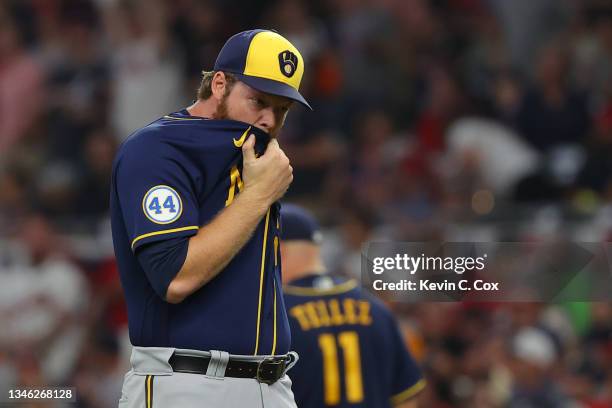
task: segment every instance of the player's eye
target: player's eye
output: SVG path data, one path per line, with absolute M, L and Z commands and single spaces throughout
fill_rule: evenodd
M 252 103 L 258 108 L 264 108 L 266 105 L 264 101 L 260 98 L 256 97 L 251 97 L 253 98 L 250 98 Z

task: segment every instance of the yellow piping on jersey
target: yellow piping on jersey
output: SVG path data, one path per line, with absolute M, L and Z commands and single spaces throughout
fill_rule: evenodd
M 355 288 L 359 283 L 355 280 L 352 279 L 340 284 L 327 289 L 316 288 L 287 285 L 283 289 L 286 294 L 302 296 L 312 296 L 329 295 L 333 295 L 342 293 L 347 292 Z
M 197 230 L 200 228 L 197 226 L 185 226 L 187 227 L 183 227 L 171 229 L 152 232 L 144 234 L 141 235 L 137 237 L 132 241 L 131 248 L 134 249 L 134 246 L 136 242 L 142 239 L 154 236 L 165 234 L 190 230 Z
M 407 389 L 391 397 L 391 404 L 395 406 L 411 398 L 421 391 L 425 387 L 426 383 L 425 379 L 420 379 L 419 381 Z
M 262 302 L 263 286 L 265 267 L 265 262 L 267 239 L 268 232 L 270 213 L 270 208 L 269 208 L 266 215 L 264 231 L 262 249 L 260 276 L 259 296 L 258 305 L 257 319 L 256 340 L 255 350 L 254 355 L 258 355 L 259 341 L 260 332 L 261 314 Z
M 271 355 L 275 355 L 277 339 L 277 295 L 276 280 L 274 280 L 274 313 L 273 334 L 273 343 L 272 348 Z
M 196 118 L 192 117 L 190 118 L 174 117 L 167 115 L 166 115 L 162 118 L 166 119 L 179 120 L 201 120 L 205 118 Z

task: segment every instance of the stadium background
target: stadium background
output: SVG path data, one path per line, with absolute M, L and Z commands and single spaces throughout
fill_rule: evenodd
M 109 173 L 116 148 L 132 130 L 166 113 L 188 105 L 194 97 L 201 69 L 212 67 L 217 52 L 230 34 L 252 27 L 275 28 L 300 48 L 307 64 L 303 89 L 316 111 L 311 114 L 297 107 L 289 117 L 281 139 L 296 171 L 287 199 L 305 204 L 319 215 L 326 229 L 326 254 L 332 269 L 358 277 L 361 243 L 379 237 L 401 240 L 538 240 L 560 235 L 583 241 L 607 241 L 612 231 L 612 8 L 610 1 L 546 0 L 285 0 L 276 2 L 172 0 L 1 0 L 0 13 L 0 387 L 64 384 L 79 388 L 79 407 L 109 407 L 116 404 L 127 361 L 126 318 L 112 252 L 108 219 Z M 424 367 L 429 384 L 421 399 L 424 407 L 612 407 L 612 306 L 608 303 L 479 303 L 393 304 L 413 352 Z

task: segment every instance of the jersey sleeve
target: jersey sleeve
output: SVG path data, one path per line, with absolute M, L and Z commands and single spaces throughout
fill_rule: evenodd
M 137 257 L 139 262 L 156 294 L 162 299 L 166 300 L 166 296 L 168 287 L 183 265 L 187 255 L 188 247 L 188 237 L 177 237 L 144 245 L 138 250 Z
M 132 251 L 136 251 L 142 245 L 171 238 L 195 235 L 199 227 L 199 218 L 196 186 L 202 182 L 197 172 L 189 168 L 186 160 L 172 147 L 156 141 L 149 143 L 135 143 L 126 147 L 116 168 L 114 176 L 118 199 Z
M 392 384 L 390 400 L 393 406 L 400 404 L 410 399 L 416 395 L 424 388 L 425 384 L 421 370 L 409 352 L 403 337 L 400 332 L 396 321 L 390 314 L 389 319 L 389 330 L 391 335 L 392 345 L 394 352 L 394 360 L 392 378 L 394 379 Z

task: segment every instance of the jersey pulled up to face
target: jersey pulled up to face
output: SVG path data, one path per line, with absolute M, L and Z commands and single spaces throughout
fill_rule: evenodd
M 120 148 L 113 167 L 111 194 L 111 217 L 114 246 L 127 303 L 130 339 L 133 345 L 226 351 L 232 354 L 279 354 L 288 352 L 290 336 L 280 285 L 280 257 L 278 253 L 279 221 L 279 204 L 273 205 L 259 224 L 250 240 L 217 276 L 179 304 L 171 304 L 164 301 L 167 288 L 174 275 L 156 276 L 142 268 L 135 255 L 142 246 L 159 241 L 195 235 L 200 227 L 208 223 L 225 207 L 230 205 L 242 188 L 242 144 L 251 133 L 256 137 L 256 152 L 262 154 L 270 138 L 266 133 L 245 123 L 231 120 L 211 120 L 190 116 L 185 109 L 160 119 L 134 133 Z
M 292 282 L 284 287 L 285 299 L 292 335 L 292 348 L 302 357 L 289 373 L 293 383 L 292 387 L 297 405 L 302 408 L 329 407 L 347 408 L 352 407 L 383 408 L 391 407 L 410 398 L 420 391 L 424 385 L 420 370 L 408 352 L 391 313 L 380 301 L 359 289 L 356 281 L 324 276 L 311 275 Z

